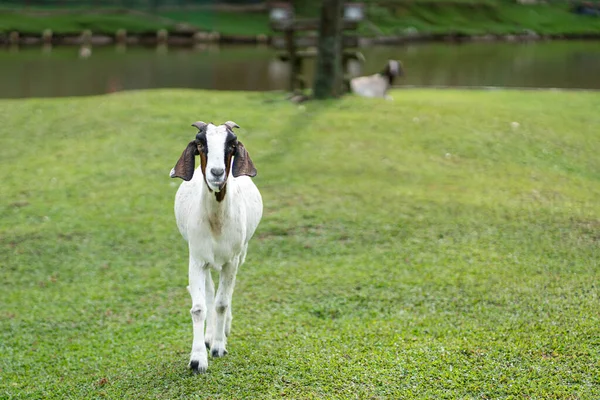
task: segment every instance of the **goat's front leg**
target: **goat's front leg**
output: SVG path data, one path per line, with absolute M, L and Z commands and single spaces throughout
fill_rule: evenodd
M 211 345 L 216 321 L 215 318 L 214 299 L 215 293 L 214 284 L 211 273 L 210 268 L 206 272 L 205 288 L 206 292 L 207 315 L 206 322 L 205 343 L 207 350 Z
M 196 373 L 205 373 L 208 367 L 208 360 L 204 337 L 204 326 L 207 314 L 207 309 L 205 291 L 206 274 L 210 273 L 205 265 L 195 260 L 190 253 L 189 266 L 189 283 L 188 290 L 192 299 L 192 307 L 190 311 L 192 317 L 193 327 L 193 341 L 190 359 L 189 368 Z
M 215 300 L 216 323 L 213 333 L 213 340 L 211 346 L 211 355 L 214 357 L 221 357 L 227 354 L 226 345 L 226 323 L 230 330 L 231 321 L 231 301 L 234 288 L 238 264 L 238 259 L 233 262 L 223 265 L 220 274 L 219 284 Z

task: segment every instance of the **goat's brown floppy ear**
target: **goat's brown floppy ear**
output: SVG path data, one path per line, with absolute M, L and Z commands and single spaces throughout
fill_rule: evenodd
M 236 148 L 235 158 L 233 164 L 233 170 L 232 172 L 234 177 L 245 175 L 252 177 L 257 176 L 257 171 L 249 155 L 242 142 L 238 141 Z
M 172 178 L 180 178 L 186 181 L 191 180 L 193 176 L 195 168 L 195 156 L 199 155 L 198 146 L 198 142 L 195 140 L 188 144 L 186 148 L 177 162 L 175 166 L 171 171 L 170 176 Z

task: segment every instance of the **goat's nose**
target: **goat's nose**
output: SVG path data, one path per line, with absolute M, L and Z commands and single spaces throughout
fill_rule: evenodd
M 219 177 L 224 174 L 224 170 L 221 168 L 211 168 L 211 172 L 215 177 Z

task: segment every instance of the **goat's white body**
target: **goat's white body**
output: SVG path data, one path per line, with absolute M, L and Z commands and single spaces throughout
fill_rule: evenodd
M 382 72 L 367 76 L 356 77 L 350 80 L 350 87 L 353 93 L 363 97 L 378 98 L 384 98 L 388 100 L 394 100 L 387 93 L 391 86 L 391 83 L 395 77 L 400 75 L 402 71 L 401 63 L 396 60 L 389 60 L 386 69 Z
M 226 354 L 226 338 L 231 328 L 231 301 L 238 267 L 244 262 L 249 241 L 252 237 L 262 217 L 263 207 L 261 194 L 249 176 L 233 177 L 231 172 L 227 180 L 226 195 L 221 202 L 216 201 L 215 192 L 208 189 L 199 166 L 190 181 L 183 181 L 176 194 L 174 211 L 179 232 L 188 243 L 189 251 L 189 283 L 188 290 L 192 298 L 193 341 L 190 365 L 195 365 L 197 371 L 203 372 L 208 368 L 207 347 L 211 348 L 211 353 L 215 358 Z M 214 285 L 210 271 L 212 269 L 220 272 L 219 286 L 215 297 Z M 206 320 L 206 333 L 203 329 Z
M 392 99 L 386 94 L 390 87 L 388 78 L 378 73 L 373 75 L 357 77 L 350 80 L 350 85 L 353 93 L 363 97 Z
M 242 176 L 235 178 L 230 175 L 227 181 L 226 194 L 222 202 L 216 202 L 215 193 L 208 190 L 201 172 L 197 170 L 190 182 L 183 182 L 177 192 L 175 203 L 175 214 L 178 228 L 182 236 L 189 244 L 190 253 L 199 261 L 216 270 L 220 270 L 225 263 L 230 262 L 243 251 L 252 237 L 262 217 L 262 198 L 256 186 L 250 177 Z

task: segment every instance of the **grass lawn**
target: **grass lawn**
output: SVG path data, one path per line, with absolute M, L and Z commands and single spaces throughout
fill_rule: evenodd
M 417 2 L 399 2 L 397 6 L 392 5 L 386 8 L 374 5 L 370 6 L 368 16 L 372 24 L 362 24 L 360 31 L 365 35 L 376 33 L 387 35 L 397 35 L 405 33 L 407 29 L 414 30 L 419 33 L 433 33 L 437 34 L 458 33 L 468 35 L 497 34 L 521 34 L 527 29 L 543 35 L 558 34 L 600 34 L 600 18 L 581 16 L 571 13 L 567 3 L 561 4 L 520 5 L 513 3 L 488 1 L 477 4 L 466 2 L 452 2 L 445 5 L 443 1 L 429 2 Z
M 266 13 L 244 13 L 228 12 L 206 11 L 183 11 L 165 11 L 160 13 L 161 16 L 169 18 L 173 20 L 187 23 L 197 27 L 204 31 L 215 31 L 225 35 L 247 35 L 251 36 L 261 34 L 269 35 L 272 34 L 269 23 L 269 15 Z
M 165 11 L 156 16 L 149 13 L 130 14 L 126 12 L 112 13 L 107 12 L 97 13 L 88 10 L 78 13 L 52 13 L 52 11 L 32 13 L 10 12 L 0 13 L 0 32 L 9 32 L 15 30 L 24 34 L 39 35 L 46 29 L 52 29 L 54 33 L 63 34 L 79 34 L 82 30 L 89 29 L 93 32 L 112 35 L 121 28 L 126 29 L 128 33 L 143 33 L 155 31 L 161 29 L 174 30 L 176 22 L 182 22 L 190 24 L 204 31 L 216 31 L 224 35 L 244 35 L 271 34 L 268 14 L 256 13 L 249 14 L 230 12 L 198 11 Z
M 156 90 L 85 98 L 0 100 L 1 207 L 0 214 L 0 398 L 126 398 L 130 399 L 219 398 L 489 398 L 600 398 L 600 285 L 600 93 L 406 90 L 393 92 L 394 102 L 348 97 L 338 101 L 308 102 L 304 110 L 281 99 L 281 94 Z M 189 124 L 198 119 L 221 122 L 232 119 L 243 128 L 237 131 L 260 171 L 255 180 L 263 195 L 265 214 L 239 275 L 233 302 L 233 327 L 226 358 L 209 360 L 209 373 L 195 377 L 186 369 L 192 339 L 186 246 L 177 231 L 172 209 L 178 183 L 167 175 L 195 131 Z
M 409 31 L 420 33 L 447 34 L 458 33 L 468 35 L 495 34 L 521 34 L 527 29 L 542 34 L 600 34 L 600 18 L 575 15 L 569 11 L 569 4 L 557 3 L 526 6 L 499 0 L 476 1 L 472 0 L 419 0 L 411 2 L 390 0 L 384 7 L 367 0 L 367 22 L 360 24 L 359 33 L 364 36 L 387 35 L 405 35 Z M 18 12 L 13 8 L 0 14 L 0 33 L 16 30 L 26 34 L 38 34 L 48 28 L 59 34 L 79 33 L 84 29 L 90 29 L 96 33 L 113 34 L 122 27 L 132 34 L 153 31 L 163 28 L 173 30 L 178 22 L 184 22 L 204 31 L 217 31 L 224 35 L 272 35 L 268 13 L 246 13 L 188 9 L 176 11 L 159 11 L 154 15 L 144 8 L 138 9 L 138 13 L 111 13 L 105 10 L 101 14 L 85 8 L 79 13 L 54 13 L 52 9 L 27 9 L 26 13 Z M 299 17 L 318 17 L 321 1 L 297 2 L 296 12 Z
M 98 13 L 89 10 L 85 10 L 79 13 L 54 13 L 50 10 L 45 12 L 16 12 L 12 10 L 7 12 L 0 12 L 0 33 L 6 33 L 16 30 L 23 34 L 40 35 L 46 29 L 52 29 L 55 34 L 79 34 L 82 30 L 89 29 L 96 33 L 113 35 L 119 29 L 126 29 L 128 33 L 143 33 L 152 32 L 162 28 L 172 31 L 176 29 L 176 24 L 180 22 L 192 25 L 203 31 L 216 31 L 224 35 L 243 35 L 254 36 L 260 34 L 268 35 L 272 34 L 269 24 L 269 17 L 267 13 L 252 13 L 222 12 L 202 10 L 163 11 L 156 15 L 142 12 L 135 14 L 125 12 L 113 13 L 108 12 Z
M 173 24 L 157 21 L 149 16 L 137 15 L 125 13 L 92 13 L 88 12 L 74 13 L 61 13 L 57 14 L 47 13 L 32 14 L 15 12 L 0 12 L 0 32 L 9 32 L 16 30 L 23 34 L 40 35 L 46 29 L 50 29 L 56 34 L 79 34 L 84 30 L 89 29 L 94 33 L 114 35 L 119 29 L 126 29 L 128 33 L 142 33 L 155 31 L 162 28 L 170 29 Z

